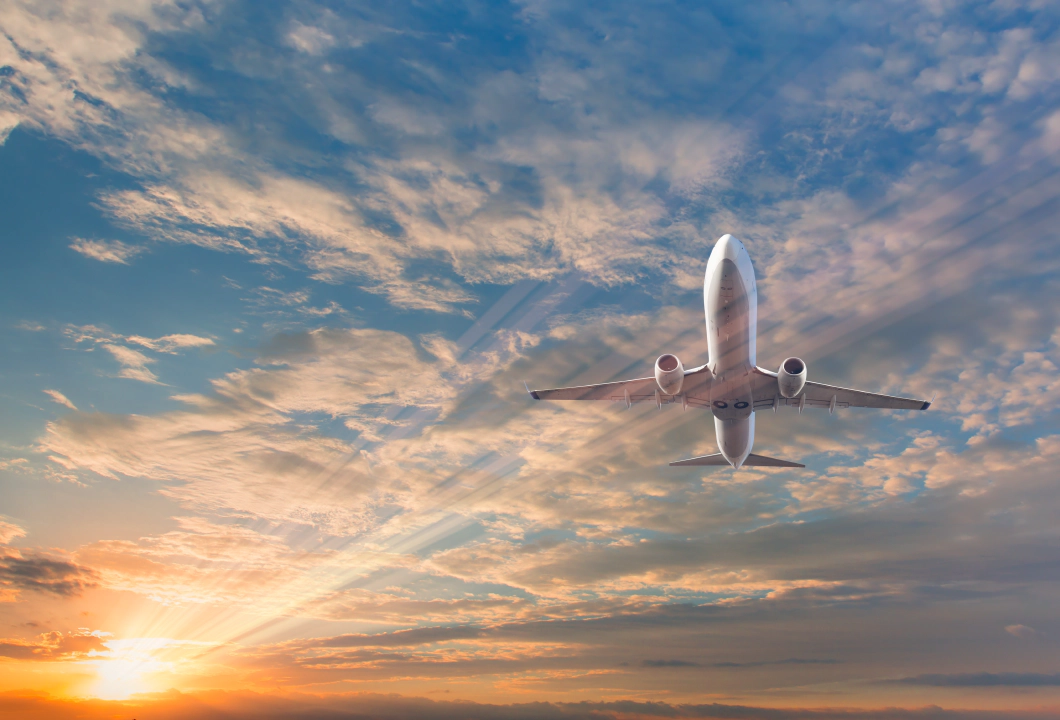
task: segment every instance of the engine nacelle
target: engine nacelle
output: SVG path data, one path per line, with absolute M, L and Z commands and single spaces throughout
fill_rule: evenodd
M 681 392 L 684 376 L 684 369 L 682 364 L 676 356 L 671 354 L 664 354 L 657 359 L 655 366 L 655 378 L 662 393 L 668 395 L 677 395 Z
M 807 381 L 807 367 L 804 361 L 796 357 L 789 357 L 782 363 L 778 372 L 778 381 L 780 394 L 786 398 L 792 398 L 798 396 L 802 391 Z

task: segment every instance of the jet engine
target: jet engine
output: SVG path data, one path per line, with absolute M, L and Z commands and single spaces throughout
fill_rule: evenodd
M 807 381 L 807 367 L 804 361 L 796 357 L 789 357 L 782 363 L 778 372 L 778 381 L 780 394 L 786 398 L 792 398 L 798 396 L 802 391 Z
M 682 364 L 676 356 L 671 354 L 664 354 L 657 359 L 655 366 L 655 378 L 662 393 L 668 395 L 676 395 L 681 392 L 684 376 L 684 369 Z

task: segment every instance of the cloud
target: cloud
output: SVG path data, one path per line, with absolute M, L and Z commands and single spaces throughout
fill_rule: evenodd
M 123 366 L 118 376 L 153 384 L 161 384 L 158 380 L 157 376 L 145 366 L 156 361 L 135 350 L 124 346 L 104 343 L 103 347 Z
M 47 389 L 42 391 L 49 396 L 53 401 L 72 410 L 77 410 L 76 406 L 63 394 L 56 390 Z
M 174 354 L 179 350 L 187 348 L 206 347 L 216 345 L 212 339 L 188 334 L 171 334 L 154 339 L 137 336 L 128 336 L 127 342 L 142 346 L 156 351 Z
M 141 247 L 128 245 L 119 241 L 88 240 L 78 238 L 71 244 L 70 248 L 87 257 L 103 262 L 127 264 L 129 260 L 145 250 Z
M 313 55 L 321 54 L 335 44 L 335 38 L 321 28 L 295 23 L 286 38 L 289 44 L 301 51 Z
M 199 518 L 182 517 L 177 519 L 180 528 L 158 536 L 144 537 L 136 541 L 101 540 L 81 547 L 76 555 L 78 561 L 90 567 L 99 583 L 109 588 L 139 593 L 166 604 L 242 602 L 271 595 L 270 607 L 290 601 L 283 590 L 298 573 L 313 569 L 331 558 L 333 553 L 292 549 L 279 537 L 231 524 L 215 524 Z
M 317 647 L 408 647 L 457 640 L 477 639 L 485 634 L 479 627 L 426 627 L 374 635 L 349 635 L 332 637 L 318 643 Z
M 86 630 L 81 630 L 71 633 L 52 631 L 38 635 L 34 642 L 16 639 L 0 639 L 0 656 L 17 660 L 48 661 L 61 661 L 80 660 L 90 656 L 108 651 L 104 638 L 107 634 Z
M 997 673 L 981 673 L 943 674 L 928 674 L 905 678 L 895 681 L 901 683 L 911 685 L 920 685 L 936 687 L 959 687 L 964 688 L 987 687 L 1060 687 L 1060 674 L 1026 673 L 1011 672 Z
M 549 4 L 497 9 L 461 20 L 408 8 L 293 9 L 277 15 L 268 37 L 240 38 L 234 51 L 230 36 L 209 31 L 216 7 L 157 2 L 131 8 L 74 4 L 46 16 L 30 3 L 13 5 L 6 20 L 13 42 L 7 54 L 20 101 L 7 103 L 24 122 L 84 147 L 138 178 L 139 188 L 106 191 L 101 201 L 116 219 L 156 238 L 248 254 L 257 260 L 297 263 L 328 283 L 352 279 L 398 307 L 449 313 L 475 301 L 465 283 L 550 279 L 574 272 L 600 286 L 644 284 L 665 293 L 694 288 L 708 243 L 724 229 L 750 233 L 780 272 L 766 272 L 771 281 L 815 263 L 817 288 L 838 283 L 844 294 L 835 305 L 857 310 L 889 307 L 855 289 L 863 282 L 908 300 L 908 284 L 896 285 L 922 238 L 889 217 L 857 222 L 875 215 L 836 178 L 873 184 L 878 208 L 899 203 L 904 213 L 939 195 L 939 183 L 952 179 L 953 149 L 993 165 L 1000 158 L 1038 157 L 1034 137 L 1020 128 L 1025 106 L 1044 106 L 1056 83 L 1055 44 L 1028 24 L 1012 26 L 998 7 L 987 11 L 995 27 L 954 7 L 939 12 L 918 6 L 899 19 L 885 9 L 832 19 L 837 25 L 823 30 L 815 6 L 772 4 L 767 21 L 737 12 L 731 22 L 752 24 L 771 40 L 763 46 L 722 29 L 714 15 L 659 10 L 667 41 L 644 24 L 628 24 L 624 7 L 581 11 L 575 23 Z M 267 45 L 271 62 L 235 62 L 224 76 L 205 75 L 165 50 L 194 33 L 210 58 L 253 57 Z M 238 104 L 203 112 L 199 101 L 222 96 L 254 97 L 257 122 L 247 123 Z M 501 28 L 518 40 L 511 55 L 495 56 L 476 44 Z M 336 152 L 314 158 L 328 170 L 310 174 L 299 169 L 322 137 L 335 144 Z M 364 71 L 366 54 L 403 58 L 376 81 Z M 866 167 L 882 145 L 895 149 L 891 162 Z M 72 47 L 64 40 L 74 31 L 98 41 Z M 951 272 L 925 278 L 931 287 L 953 281 Z M 797 297 L 792 312 L 818 313 Z M 445 37 L 477 38 L 453 48 Z M 285 110 L 298 97 L 297 123 Z
M 698 663 L 680 660 L 652 660 L 650 659 L 642 661 L 642 666 L 649 668 L 666 668 L 673 667 L 677 668 L 690 667 L 698 667 Z
M 279 336 L 267 348 L 257 368 L 235 372 L 214 381 L 212 395 L 177 395 L 187 409 L 153 417 L 82 414 L 53 426 L 42 447 L 74 464 L 107 475 L 121 474 L 179 481 L 199 501 L 293 520 L 318 514 L 358 525 L 379 510 L 367 505 L 362 521 L 349 508 L 348 497 L 365 497 L 379 482 L 356 459 L 354 446 L 318 432 L 308 417 L 339 418 L 362 435 L 364 442 L 377 442 L 384 435 L 407 426 L 410 421 L 396 416 L 403 407 L 438 418 L 452 411 L 459 386 L 495 372 L 496 367 L 517 357 L 519 345 L 482 356 L 478 363 L 449 368 L 427 361 L 411 341 L 398 333 L 365 329 L 324 329 Z M 108 344 L 107 349 L 125 359 L 131 369 L 150 360 L 140 352 Z M 312 510 L 312 487 L 320 487 L 322 506 Z M 309 505 L 290 505 L 291 492 L 304 497 Z M 336 472 L 346 482 L 330 486 L 326 479 Z M 325 498 L 336 492 L 335 503 Z
M 180 693 L 175 691 L 167 694 L 145 694 L 126 701 L 67 700 L 38 696 L 8 694 L 0 697 L 0 710 L 31 720 L 74 714 L 87 720 L 101 720 L 112 717 L 116 711 L 138 713 L 165 720 L 210 712 L 235 720 L 266 716 L 280 720 L 354 719 L 367 716 L 384 719 L 414 717 L 430 720 L 485 720 L 492 717 L 501 720 L 535 718 L 543 720 L 636 720 L 662 717 L 698 719 L 734 720 L 751 717 L 772 720 L 802 719 L 807 720 L 879 720 L 935 718 L 946 720 L 1000 720 L 1007 718 L 1042 720 L 1053 716 L 1048 709 L 953 710 L 934 707 L 907 709 L 899 707 L 854 709 L 821 707 L 817 709 L 751 706 L 716 703 L 704 704 L 682 704 L 635 700 L 490 704 L 464 701 L 439 701 L 422 698 L 370 693 L 338 693 L 330 697 L 305 694 L 297 696 L 245 692 L 222 692 Z
M 154 384 L 162 384 L 157 377 L 147 366 L 158 361 L 129 345 L 135 346 L 156 352 L 174 355 L 186 349 L 212 347 L 216 342 L 211 338 L 183 333 L 166 335 L 158 338 L 150 338 L 137 335 L 124 336 L 109 330 L 92 325 L 77 326 L 69 325 L 63 329 L 63 334 L 77 345 L 85 344 L 90 349 L 101 347 L 108 352 L 122 367 L 117 376 Z
M 21 527 L 16 524 L 5 519 L 0 519 L 0 544 L 5 545 L 9 544 L 13 539 L 26 536 L 26 531 Z
M 97 578 L 94 571 L 65 559 L 7 548 L 0 553 L 0 594 L 7 602 L 17 598 L 20 591 L 32 591 L 64 597 L 77 596 L 86 589 L 94 586 Z
M 1029 638 L 1037 636 L 1038 633 L 1032 628 L 1021 624 L 1005 625 L 1005 631 L 1013 636 L 1021 638 Z

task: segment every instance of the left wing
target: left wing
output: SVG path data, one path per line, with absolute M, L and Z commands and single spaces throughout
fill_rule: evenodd
M 756 367 L 753 389 L 754 410 L 770 409 L 775 405 L 827 408 L 831 411 L 838 408 L 857 407 L 889 409 L 926 410 L 930 407 L 931 401 L 878 394 L 808 381 L 799 396 L 792 398 L 785 398 L 780 395 L 775 373 Z
M 660 392 L 654 376 L 606 383 L 553 389 L 535 390 L 526 389 L 535 400 L 605 400 L 626 402 L 630 404 L 649 400 L 664 403 L 682 402 L 682 395 L 689 404 L 709 406 L 710 371 L 704 366 L 686 371 L 681 395 L 667 395 Z

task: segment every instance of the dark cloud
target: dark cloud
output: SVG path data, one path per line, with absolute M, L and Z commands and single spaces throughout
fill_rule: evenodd
M 655 668 L 678 667 L 698 667 L 699 664 L 694 662 L 681 660 L 657 660 L 650 659 L 642 661 L 643 667 Z
M 714 663 L 712 667 L 725 668 L 737 668 L 760 667 L 771 665 L 827 665 L 838 664 L 839 660 L 829 659 L 819 659 L 789 658 L 784 660 L 774 661 L 758 661 L 738 663 L 739 662 L 722 662 Z
M 8 553 L 0 556 L 0 587 L 15 590 L 29 590 L 63 596 L 75 596 L 96 584 L 97 577 L 94 571 L 71 562 L 40 555 Z
M 937 707 L 918 709 L 790 709 L 718 704 L 676 705 L 658 702 L 619 701 L 615 702 L 552 703 L 546 702 L 500 705 L 465 702 L 440 702 L 417 698 L 369 694 L 341 695 L 324 698 L 312 696 L 287 697 L 239 693 L 212 692 L 192 695 L 173 691 L 164 695 L 146 696 L 123 702 L 57 700 L 36 696 L 0 695 L 0 715 L 31 720 L 75 715 L 84 720 L 109 720 L 119 713 L 123 716 L 147 715 L 156 720 L 175 720 L 193 716 L 199 720 L 400 720 L 411 718 L 431 720 L 648 720 L 652 718 L 746 720 L 1004 720 L 1013 719 L 1036 720 L 1056 717 L 1049 710 L 947 710 Z
M 366 634 L 355 634 L 338 636 L 319 641 L 317 647 L 403 647 L 458 640 L 474 639 L 483 636 L 483 629 L 469 626 L 459 626 L 455 627 L 426 627 L 372 635 Z
M 986 687 L 1060 687 L 1060 673 L 1053 674 L 1005 672 L 1001 673 L 984 673 L 942 674 L 925 674 L 901 679 L 894 681 L 903 684 L 936 687 L 959 687 L 963 688 Z

